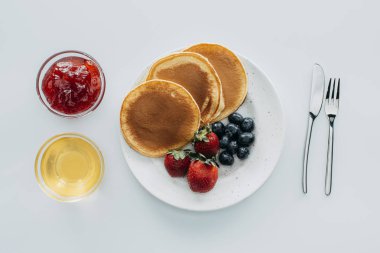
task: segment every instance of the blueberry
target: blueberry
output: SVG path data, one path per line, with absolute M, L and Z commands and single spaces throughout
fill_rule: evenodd
M 230 142 L 230 138 L 226 135 L 225 135 L 221 137 L 219 141 L 220 143 L 220 148 L 225 149 L 227 147 Z
M 231 123 L 230 123 L 226 125 L 225 132 L 230 138 L 237 138 L 239 134 L 239 131 L 240 129 L 238 125 Z
M 227 146 L 226 150 L 229 154 L 234 155 L 232 154 L 236 154 L 238 147 L 239 147 L 236 141 L 231 141 Z
M 247 159 L 250 153 L 248 148 L 246 147 L 239 147 L 237 151 L 237 157 L 242 160 L 246 159 L 246 157 Z
M 222 151 L 219 155 L 219 162 L 224 165 L 232 165 L 234 163 L 234 159 L 233 155 L 231 155 L 227 152 L 226 151 Z
M 238 137 L 244 132 L 239 128 L 236 134 L 230 139 L 235 140 L 237 141 Z
M 224 129 L 225 127 L 223 123 L 221 122 L 216 122 L 212 124 L 212 131 L 220 138 L 222 137 L 224 133 Z
M 246 147 L 250 146 L 254 142 L 255 138 L 254 134 L 249 132 L 250 133 L 245 132 L 245 133 L 240 134 L 240 136 L 239 136 L 237 141 L 240 147 Z
M 232 133 L 229 131 L 225 131 L 225 136 L 226 136 L 231 139 L 234 137 Z
M 228 117 L 229 122 L 236 124 L 236 125 L 240 125 L 243 120 L 244 119 L 242 115 L 236 112 L 235 112 L 230 115 Z
M 245 132 L 252 132 L 254 130 L 255 126 L 254 122 L 252 118 L 244 118 L 240 125 L 241 130 Z

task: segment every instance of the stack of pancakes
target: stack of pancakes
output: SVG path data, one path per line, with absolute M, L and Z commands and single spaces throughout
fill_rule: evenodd
M 220 45 L 202 43 L 190 47 L 180 52 L 175 53 L 160 59 L 152 65 L 145 81 L 129 93 L 124 99 L 120 114 L 120 122 L 123 135 L 127 143 L 134 149 L 144 155 L 151 157 L 163 156 L 168 150 L 180 148 L 188 143 L 199 126 L 221 120 L 236 110 L 243 102 L 247 93 L 247 80 L 244 68 L 237 56 L 228 49 Z

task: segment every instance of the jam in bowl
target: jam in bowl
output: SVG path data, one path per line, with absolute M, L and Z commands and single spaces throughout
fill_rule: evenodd
M 94 58 L 82 52 L 76 51 L 65 51 L 56 54 L 48 58 L 44 63 L 40 69 L 37 78 L 37 92 L 40 99 L 47 108 L 54 113 L 60 116 L 73 118 L 83 116 L 96 109 L 103 97 L 105 90 L 105 78 L 100 66 Z

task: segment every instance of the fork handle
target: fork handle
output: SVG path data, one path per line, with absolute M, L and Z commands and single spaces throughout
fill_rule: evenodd
M 307 176 L 308 158 L 309 152 L 310 140 L 312 132 L 313 123 L 314 123 L 315 116 L 309 113 L 309 117 L 307 134 L 304 151 L 303 171 L 302 176 L 302 188 L 304 193 L 306 194 L 307 192 Z
M 328 143 L 327 162 L 326 170 L 325 183 L 325 193 L 328 197 L 330 195 L 332 186 L 332 174 L 333 160 L 333 156 L 334 136 L 334 117 L 329 117 L 329 134 Z

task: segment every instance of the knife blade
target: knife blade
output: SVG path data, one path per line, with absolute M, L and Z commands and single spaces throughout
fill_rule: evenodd
M 309 108 L 309 118 L 307 134 L 305 145 L 304 154 L 303 168 L 302 179 L 302 188 L 304 193 L 307 194 L 307 170 L 309 150 L 311 135 L 312 133 L 313 123 L 315 119 L 318 115 L 321 109 L 323 101 L 324 94 L 325 78 L 323 69 L 320 65 L 316 63 L 313 67 L 311 87 L 310 103 Z
M 309 112 L 315 117 L 317 117 L 321 109 L 324 95 L 324 90 L 325 78 L 323 68 L 317 63 L 313 65 L 312 81 L 311 86 L 310 105 Z

